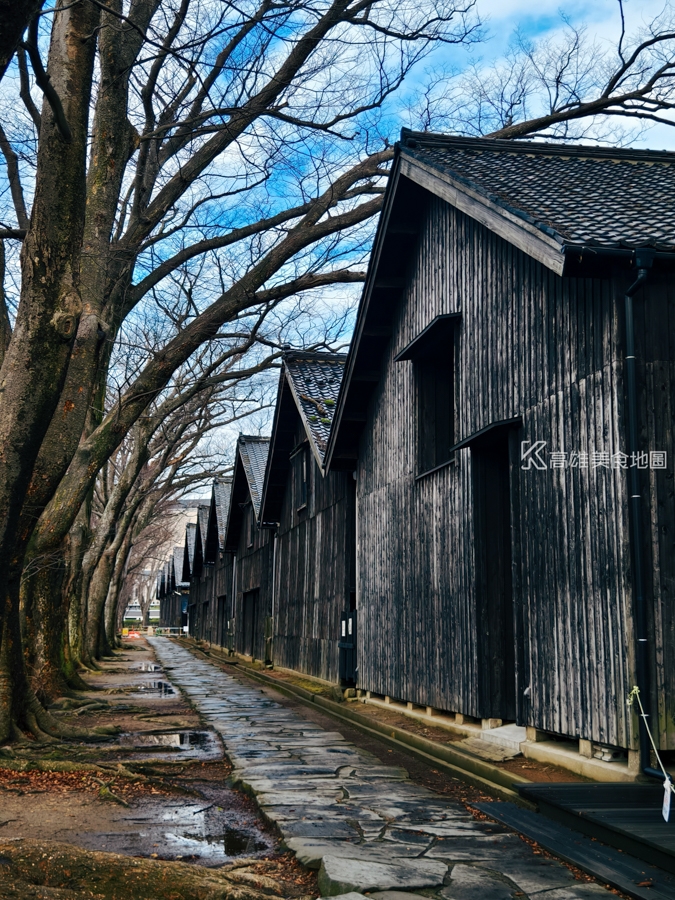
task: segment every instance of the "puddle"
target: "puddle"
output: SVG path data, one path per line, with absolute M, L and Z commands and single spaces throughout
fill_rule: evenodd
M 243 831 L 234 828 L 227 828 L 222 835 L 207 834 L 203 835 L 189 834 L 166 833 L 167 848 L 174 858 L 181 858 L 186 861 L 199 859 L 202 863 L 207 860 L 212 864 L 218 864 L 241 857 L 254 857 L 269 854 L 273 846 L 272 840 L 259 832 Z
M 175 695 L 175 690 L 172 685 L 167 682 L 161 681 L 154 681 L 152 682 L 143 683 L 138 686 L 138 692 L 157 692 L 161 695 Z
M 161 666 L 157 664 L 149 662 L 142 662 L 134 667 L 134 668 L 138 669 L 143 672 L 158 672 L 162 671 Z
M 228 829 L 225 833 L 223 840 L 226 854 L 232 857 L 243 855 L 263 848 L 260 846 L 256 846 L 254 837 L 249 834 L 233 829 Z
M 146 754 L 151 753 L 154 760 L 160 758 L 163 754 L 167 756 L 180 753 L 181 757 L 192 759 L 197 758 L 206 760 L 220 758 L 222 754 L 219 743 L 214 733 L 210 731 L 191 731 L 164 732 L 124 733 L 118 736 L 117 742 L 122 747 L 138 751 L 136 757 L 140 759 Z
M 198 804 L 193 801 L 147 802 L 137 809 L 120 811 L 114 830 L 78 836 L 78 842 L 90 849 L 99 849 L 135 856 L 148 856 L 155 854 L 162 859 L 176 859 L 210 867 L 220 866 L 241 857 L 254 858 L 268 857 L 276 852 L 276 841 L 273 835 L 264 831 L 254 810 L 238 793 L 227 787 L 222 786 L 214 790 L 207 788 L 208 798 Z

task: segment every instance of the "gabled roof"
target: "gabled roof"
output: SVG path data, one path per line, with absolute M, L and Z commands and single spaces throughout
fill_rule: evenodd
M 238 454 L 245 472 L 251 497 L 257 518 L 259 516 L 266 464 L 270 445 L 270 439 L 261 437 L 240 435 L 238 442 Z
M 262 523 L 279 521 L 291 455 L 295 448 L 298 418 L 302 423 L 307 439 L 320 470 L 324 472 L 324 458 L 344 370 L 346 355 L 326 352 L 287 351 L 284 356 L 279 382 L 273 427 L 264 485 L 261 518 Z
M 232 489 L 232 477 L 214 478 L 213 487 L 213 498 L 217 522 L 217 526 L 219 546 L 223 547 L 231 497 Z
M 231 478 L 223 479 L 215 478 L 212 484 L 211 498 L 208 510 L 208 521 L 206 529 L 206 536 L 204 554 L 204 562 L 208 564 L 215 564 L 218 559 L 219 552 L 222 548 L 230 499 L 231 487 Z
M 270 443 L 269 438 L 240 434 L 237 442 L 234 471 L 232 478 L 232 489 L 225 538 L 223 548 L 229 552 L 236 552 L 243 518 L 243 507 L 248 501 L 252 503 L 256 519 L 259 519 L 265 470 Z
M 318 465 L 322 468 L 343 375 L 346 358 L 346 354 L 319 352 L 288 352 L 284 358 L 284 368 L 281 374 L 285 376 L 299 412 Z
M 182 582 L 189 582 L 192 576 L 196 544 L 197 523 L 187 523 L 186 528 L 182 574 Z
M 173 550 L 173 564 L 175 580 L 175 588 L 186 587 L 190 584 L 183 580 L 183 571 L 184 547 L 175 546 Z
M 675 252 L 675 208 L 672 202 L 672 186 L 675 175 L 675 153 L 484 139 L 452 138 L 403 130 L 401 141 L 402 173 L 424 185 L 424 174 L 428 173 L 454 190 L 455 196 L 448 201 L 459 207 L 478 201 L 486 215 L 491 211 L 503 220 L 503 227 L 512 222 L 543 240 L 563 258 L 570 247 L 617 249 L 649 248 L 667 252 Z M 500 223 L 484 221 L 487 227 L 497 231 Z
M 199 504 L 197 511 L 197 536 L 195 552 L 195 559 L 193 571 L 193 575 L 200 575 L 202 567 L 207 561 L 207 549 L 208 531 L 210 504 Z
M 675 179 L 675 153 L 599 148 L 503 140 L 448 137 L 404 130 L 397 145 L 366 278 L 326 456 L 326 465 L 332 469 L 353 469 L 356 463 L 357 447 L 372 393 L 380 378 L 382 358 L 391 336 L 391 316 L 400 299 L 426 201 L 431 194 L 437 196 L 557 273 L 597 275 L 608 265 L 628 270 L 646 247 L 662 265 L 675 265 L 675 210 L 671 187 Z
M 202 554 L 202 558 L 205 559 L 206 555 L 206 544 L 208 532 L 209 506 L 208 504 L 199 504 L 198 509 L 197 521 L 198 527 L 198 534 L 201 541 L 200 549 Z

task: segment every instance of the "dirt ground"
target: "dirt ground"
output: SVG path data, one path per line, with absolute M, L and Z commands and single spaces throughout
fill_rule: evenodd
M 114 658 L 103 662 L 99 673 L 87 675 L 93 690 L 58 703 L 52 711 L 63 723 L 87 729 L 115 725 L 118 735 L 97 743 L 59 742 L 40 744 L 30 741 L 0 749 L 0 900 L 82 900 L 86 897 L 104 900 L 216 900 L 265 900 L 276 896 L 308 900 L 318 896 L 316 873 L 302 868 L 282 846 L 279 837 L 262 819 L 252 798 L 232 787 L 231 770 L 218 737 L 167 680 L 145 639 L 129 640 Z M 378 756 L 384 763 L 406 768 L 414 782 L 467 805 L 491 798 L 474 788 L 341 722 L 338 729 L 346 739 Z M 451 733 L 424 725 L 395 712 L 361 704 L 349 704 L 363 714 L 435 740 L 454 741 Z M 335 719 L 265 687 L 266 694 L 327 730 L 336 730 Z M 532 780 L 558 780 L 559 775 L 535 763 L 534 771 L 521 771 Z M 530 767 L 530 760 L 511 760 L 514 772 Z M 238 667 L 236 676 L 246 680 L 245 667 Z
M 101 664 L 101 673 L 86 675 L 94 690 L 61 702 L 52 711 L 63 723 L 89 729 L 102 725 L 116 725 L 118 735 L 101 743 L 26 743 L 0 749 L 0 897 L 135 897 L 145 896 L 117 877 L 101 892 L 106 873 L 130 865 L 123 858 L 137 860 L 126 876 L 156 886 L 148 896 L 169 898 L 164 882 L 172 883 L 176 898 L 223 897 L 223 878 L 235 897 L 254 899 L 258 894 L 289 897 L 317 897 L 316 877 L 281 848 L 278 835 L 265 824 L 250 797 L 231 787 L 230 768 L 217 735 L 207 728 L 179 692 L 167 682 L 148 645 L 143 639 L 127 643 L 120 653 Z M 41 883 L 26 882 L 21 876 L 32 854 L 40 859 L 65 858 L 63 879 L 74 884 L 52 883 L 56 875 L 36 875 L 33 863 L 28 868 Z

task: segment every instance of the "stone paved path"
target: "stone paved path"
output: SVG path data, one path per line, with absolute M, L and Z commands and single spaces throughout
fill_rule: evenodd
M 221 735 L 236 778 L 255 795 L 265 817 L 278 826 L 287 845 L 305 865 L 319 869 L 319 885 L 324 896 L 350 895 L 349 900 L 358 900 L 364 890 L 383 900 L 416 900 L 415 889 L 444 900 L 599 900 L 613 896 L 600 885 L 580 882 L 563 865 L 536 856 L 519 837 L 498 824 L 478 821 L 462 806 L 411 782 L 405 769 L 384 765 L 373 755 L 349 743 L 338 732 L 328 732 L 270 698 L 259 689 L 242 682 L 166 638 L 150 638 L 151 643 L 170 680 L 181 688 L 208 722 Z

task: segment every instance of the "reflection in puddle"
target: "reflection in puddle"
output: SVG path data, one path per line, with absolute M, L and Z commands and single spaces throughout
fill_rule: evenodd
M 167 842 L 167 849 L 174 857 L 179 856 L 185 859 L 208 859 L 213 863 L 222 862 L 242 856 L 255 857 L 262 853 L 269 853 L 272 848 L 271 842 L 260 832 L 256 833 L 227 828 L 222 836 L 211 834 L 197 835 L 193 833 L 166 832 L 164 836 Z
M 233 857 L 244 855 L 249 855 L 265 849 L 265 845 L 262 841 L 257 841 L 254 835 L 234 829 L 227 829 L 224 835 L 223 840 L 226 855 Z
M 126 855 L 148 857 L 154 854 L 161 859 L 177 859 L 209 867 L 222 866 L 235 859 L 268 857 L 276 852 L 276 838 L 265 830 L 252 806 L 242 800 L 242 796 L 225 784 L 218 786 L 199 784 L 200 792 L 204 794 L 204 799 L 198 803 L 191 799 L 140 800 L 136 807 L 120 813 L 120 823 L 125 827 L 98 833 L 90 832 L 80 835 L 84 848 L 119 853 Z
M 161 666 L 154 663 L 148 662 L 141 662 L 137 668 L 144 672 L 157 672 L 161 671 Z
M 138 690 L 144 692 L 157 692 L 161 695 L 175 695 L 175 690 L 168 682 L 160 681 L 153 681 L 138 685 Z
M 219 745 L 214 733 L 210 731 L 175 731 L 177 732 L 139 733 L 125 733 L 118 736 L 118 742 L 122 747 L 136 749 L 140 753 L 153 751 L 153 757 L 165 750 L 171 752 L 180 752 L 182 756 L 189 758 L 199 758 L 208 759 L 219 758 L 221 754 Z

